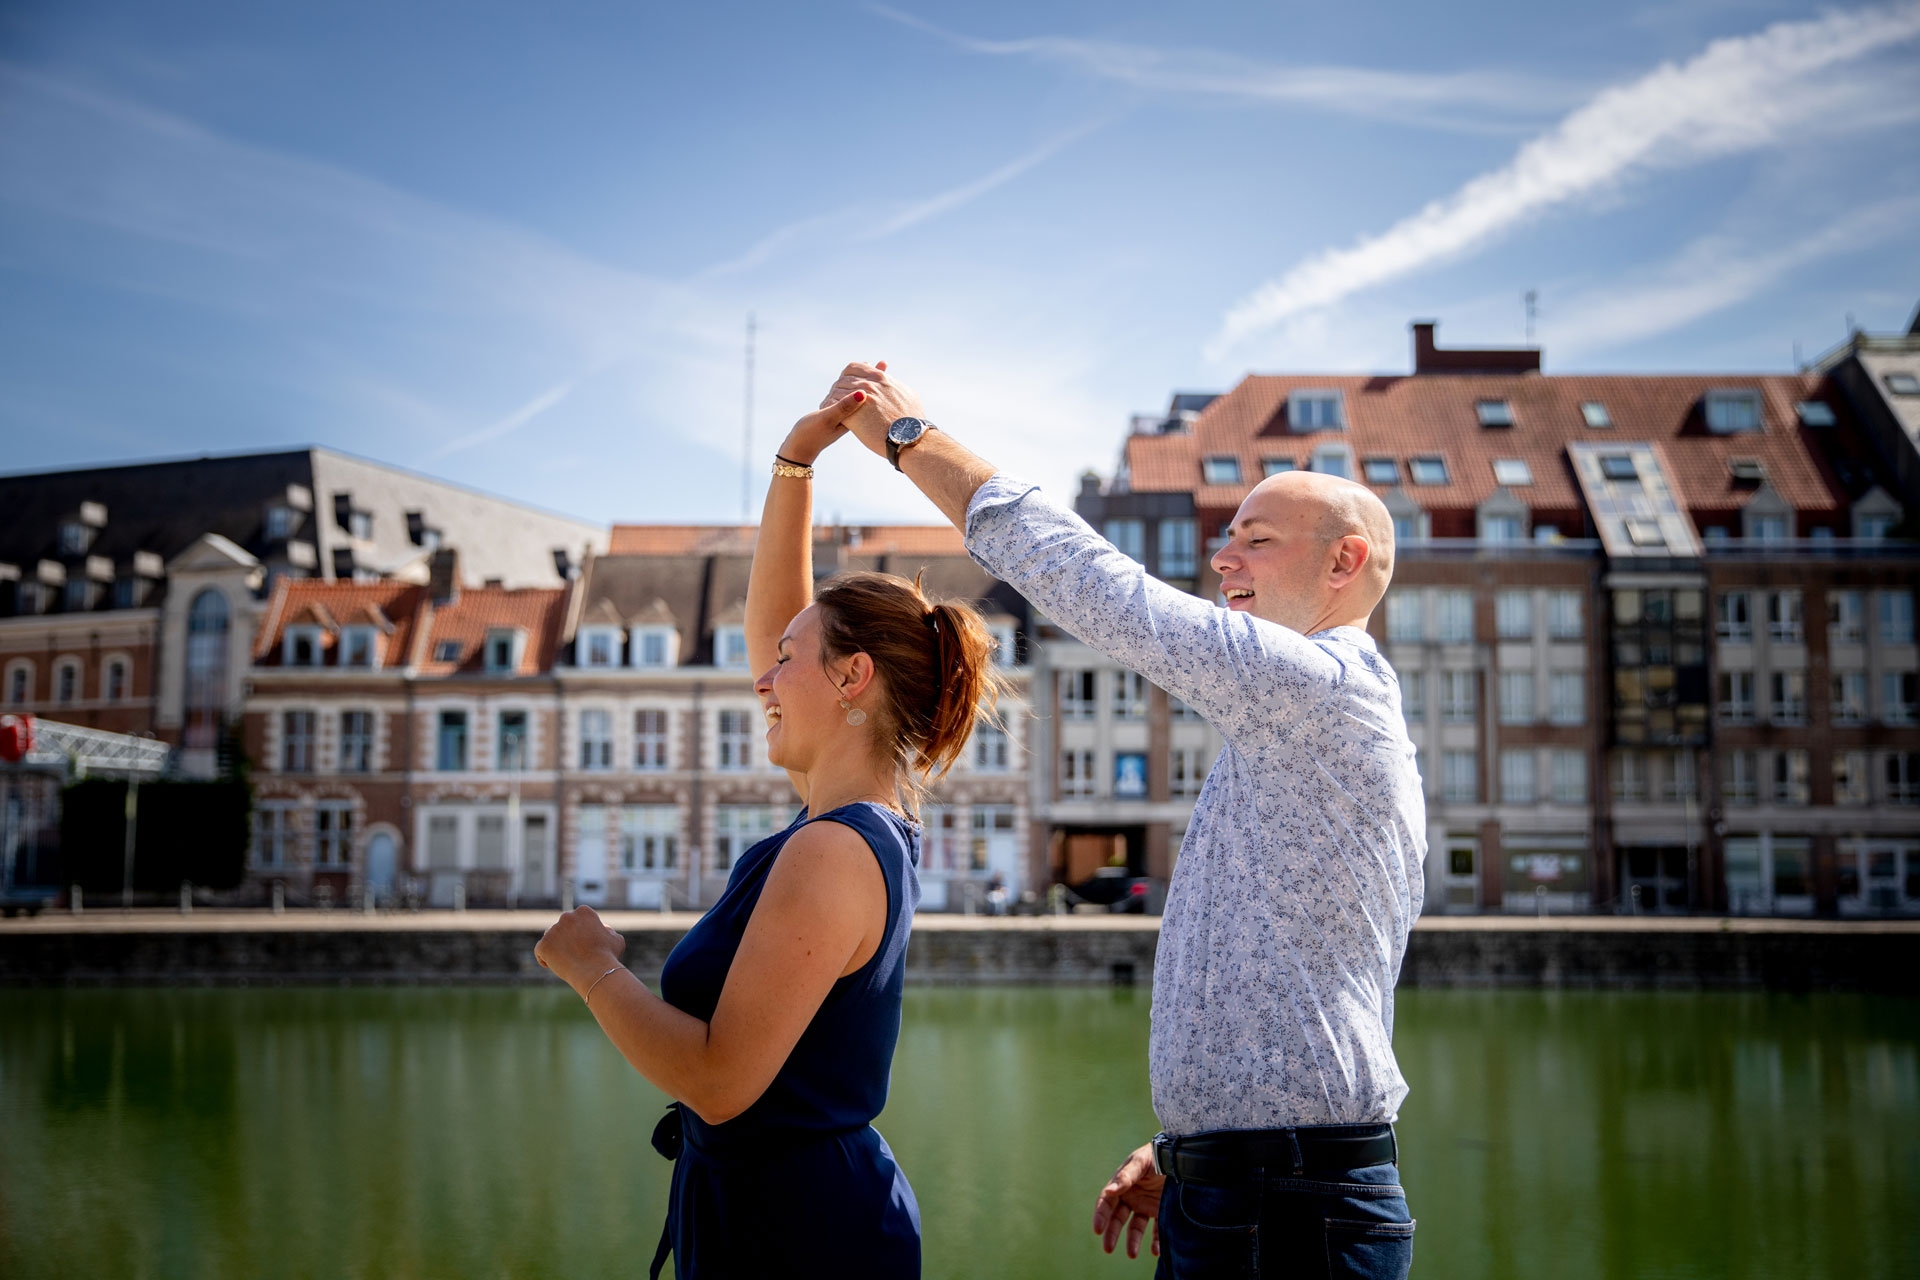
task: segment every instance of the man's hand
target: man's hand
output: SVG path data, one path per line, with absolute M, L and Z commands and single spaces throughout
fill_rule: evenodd
M 1127 1257 L 1137 1259 L 1141 1240 L 1151 1222 L 1153 1229 L 1151 1253 L 1157 1256 L 1159 1252 L 1157 1217 L 1164 1177 L 1154 1169 L 1151 1144 L 1137 1149 L 1125 1160 L 1099 1195 L 1093 1217 L 1093 1232 L 1103 1237 L 1103 1251 L 1112 1254 L 1124 1227 Z
M 823 406 L 843 399 L 854 392 L 864 393 L 864 404 L 844 421 L 865 446 L 882 457 L 886 456 L 886 434 L 892 422 L 903 417 L 922 417 L 923 413 L 919 397 L 903 384 L 889 378 L 885 360 L 871 365 L 859 363 L 848 364 L 823 401 Z

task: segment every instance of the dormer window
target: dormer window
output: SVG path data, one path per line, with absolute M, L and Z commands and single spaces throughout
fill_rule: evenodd
M 1297 466 L 1294 458 L 1263 458 L 1262 463 L 1263 478 L 1296 470 Z
M 1891 394 L 1906 396 L 1920 395 L 1920 375 L 1907 372 L 1896 372 L 1885 375 L 1884 384 Z
M 1604 479 L 1615 482 L 1637 482 L 1638 474 L 1634 460 L 1631 455 L 1603 455 L 1599 460 L 1600 470 Z
M 1220 455 L 1203 458 L 1203 478 L 1205 483 L 1211 485 L 1236 485 L 1241 483 L 1241 468 L 1237 457 Z
M 283 658 L 284 664 L 291 667 L 312 667 L 320 665 L 323 633 L 321 627 L 302 625 L 287 628 L 284 639 Z
M 580 666 L 592 668 L 608 668 L 620 665 L 620 631 L 616 628 L 596 628 L 582 629 L 578 653 Z
M 1705 420 L 1709 431 L 1719 435 L 1758 431 L 1761 427 L 1760 401 L 1757 393 L 1749 390 L 1717 390 L 1708 392 L 1704 401 Z
M 1423 456 L 1409 459 L 1409 472 L 1411 481 L 1417 485 L 1443 485 L 1448 483 L 1448 473 L 1444 459 L 1437 456 Z
M 265 516 L 265 538 L 271 542 L 284 541 L 290 537 L 297 523 L 298 513 L 291 507 L 284 505 L 274 505 L 267 508 Z
M 378 664 L 378 633 L 375 628 L 368 626 L 352 626 L 344 629 L 341 638 L 339 666 L 354 668 L 372 668 Z
M 634 666 L 649 668 L 670 668 L 677 665 L 679 642 L 677 629 L 670 626 L 646 626 L 634 628 L 632 632 Z
M 1657 520 L 1631 519 L 1625 522 L 1626 531 L 1632 544 L 1637 547 L 1655 547 L 1665 545 L 1666 539 Z
M 716 628 L 714 635 L 714 662 L 717 667 L 733 669 L 745 669 L 748 664 L 746 639 L 743 625 L 727 625 Z
M 1352 456 L 1349 449 L 1343 445 L 1328 445 L 1315 449 L 1312 459 L 1313 472 L 1332 475 L 1351 480 L 1353 474 Z
M 1333 429 L 1345 429 L 1343 394 L 1340 390 L 1297 390 L 1289 396 L 1288 417 L 1289 427 L 1296 432 L 1308 432 Z
M 1594 429 L 1610 429 L 1614 425 L 1606 405 L 1598 401 L 1586 401 L 1581 404 L 1581 412 L 1587 427 Z
M 1397 461 L 1390 457 L 1371 457 L 1364 460 L 1363 473 L 1368 484 L 1391 485 L 1399 482 L 1399 473 Z
M 494 628 L 487 633 L 484 650 L 486 670 L 491 674 L 512 674 L 519 668 L 523 651 L 525 633 L 518 629 Z
M 462 659 L 463 647 L 461 641 L 449 639 L 437 642 L 434 649 L 434 661 L 442 663 L 457 663 Z
M 1764 465 L 1756 458 L 1731 458 L 1728 463 L 1731 476 L 1736 483 L 1757 485 L 1765 480 L 1766 476 Z
M 1523 459 L 1496 459 L 1491 463 L 1496 484 L 1507 487 L 1532 485 L 1533 479 L 1529 464 Z
M 1490 428 L 1509 428 L 1514 426 L 1515 420 L 1510 402 L 1504 399 L 1483 399 L 1476 402 L 1476 413 L 1480 426 Z
M 1832 427 L 1836 425 L 1836 418 L 1831 406 L 1821 401 L 1803 401 L 1796 404 L 1796 413 L 1802 425 L 1809 427 Z
M 80 520 L 67 520 L 60 523 L 58 537 L 60 554 L 64 556 L 76 556 L 85 554 L 91 546 L 96 531 Z

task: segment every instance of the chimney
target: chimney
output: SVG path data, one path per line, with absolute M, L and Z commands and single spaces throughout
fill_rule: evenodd
M 1434 321 L 1416 321 L 1411 324 L 1414 344 L 1413 353 L 1413 368 L 1415 374 L 1431 371 L 1435 366 L 1435 356 L 1436 352 L 1435 333 L 1438 323 Z
M 457 602 L 460 586 L 458 559 L 456 549 L 449 547 L 442 547 L 432 551 L 429 562 L 429 584 L 432 601 L 438 606 Z
M 1509 374 L 1541 371 L 1541 349 L 1537 347 L 1464 349 L 1438 349 L 1435 339 L 1436 321 L 1416 321 L 1411 324 L 1414 342 L 1414 375 L 1441 373 Z

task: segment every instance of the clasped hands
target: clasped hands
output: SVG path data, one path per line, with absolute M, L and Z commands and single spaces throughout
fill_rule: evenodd
M 855 363 L 847 365 L 822 401 L 819 409 L 798 419 L 777 453 L 792 462 L 808 466 L 835 441 L 850 430 L 870 451 L 886 456 L 886 435 L 891 423 L 902 417 L 921 417 L 920 398 L 909 388 L 888 376 L 886 361 L 871 364 Z

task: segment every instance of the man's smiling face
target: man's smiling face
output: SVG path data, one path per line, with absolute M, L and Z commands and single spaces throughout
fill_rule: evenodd
M 1292 472 L 1265 479 L 1247 495 L 1228 530 L 1228 541 L 1211 559 L 1229 609 L 1245 612 L 1307 634 L 1328 625 L 1346 625 L 1355 619 L 1334 615 L 1354 611 L 1362 623 L 1379 596 L 1369 588 L 1354 591 L 1356 572 L 1368 556 L 1364 549 L 1353 564 L 1353 543 L 1363 540 L 1391 555 L 1391 525 L 1377 499 L 1363 487 L 1319 473 Z

